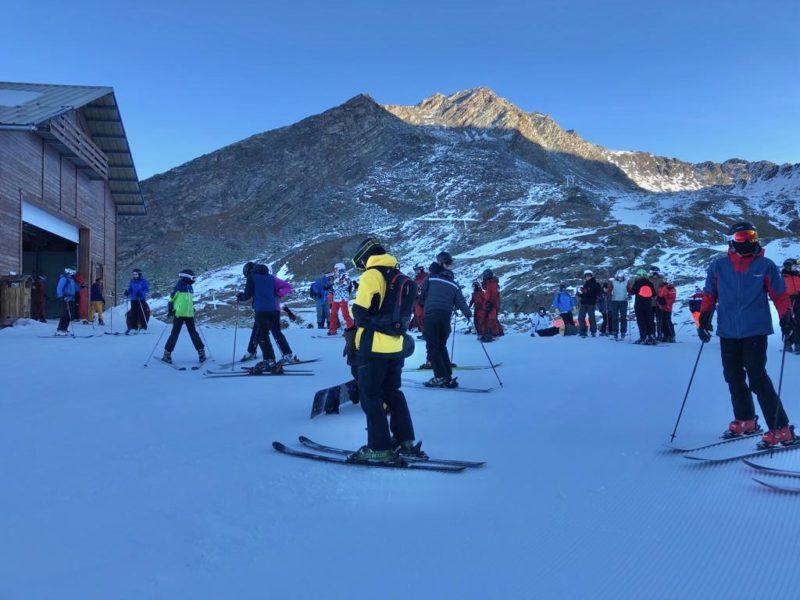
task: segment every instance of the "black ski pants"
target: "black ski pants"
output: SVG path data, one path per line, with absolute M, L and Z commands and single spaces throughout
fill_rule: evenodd
M 540 337 L 551 337 L 559 334 L 559 328 L 555 327 L 546 328 L 539 330 L 535 331 L 535 336 Z
M 131 329 L 139 329 L 146 330 L 148 325 L 145 309 L 145 300 L 134 299 L 130 301 L 130 307 L 129 311 L 130 315 L 130 320 L 127 326 Z
M 767 355 L 767 335 L 739 338 L 720 338 L 721 354 L 724 377 L 729 387 L 735 420 L 751 420 L 755 418 L 755 411 L 752 394 L 756 394 L 763 415 L 769 429 L 784 428 L 789 422 L 787 415 L 766 371 Z
M 673 339 L 675 336 L 675 331 L 672 319 L 672 312 L 663 309 L 659 309 L 660 316 L 661 330 L 660 339 L 664 340 L 667 339 Z
M 573 314 L 570 310 L 570 312 L 559 313 L 565 325 L 574 325 L 574 321 Z
M 274 338 L 282 355 L 291 354 L 291 349 L 281 329 L 280 316 L 280 311 L 255 312 L 255 321 L 256 337 L 258 345 L 261 348 L 264 359 L 269 360 L 275 360 L 275 353 L 269 337 L 270 333 Z
M 621 334 L 621 337 L 625 337 L 627 333 L 627 321 L 628 301 L 612 301 L 611 306 L 612 334 Z
M 173 351 L 176 345 L 179 335 L 184 324 L 190 336 L 194 348 L 199 351 L 205 347 L 196 329 L 194 317 L 173 317 L 172 331 L 165 345 L 165 350 L 169 352 Z
M 358 389 L 361 407 L 366 416 L 368 435 L 368 448 L 377 451 L 388 450 L 392 448 L 391 436 L 393 435 L 399 442 L 412 441 L 415 437 L 412 420 L 406 399 L 400 388 L 404 358 L 382 358 L 368 355 L 366 351 L 358 350 Z M 390 415 L 387 421 L 387 407 Z
M 59 331 L 68 331 L 69 325 L 71 321 L 77 319 L 76 306 L 74 301 L 64 301 L 64 310 L 58 324 L 57 329 Z
M 637 324 L 639 331 L 639 337 L 643 340 L 654 335 L 653 307 L 651 301 L 648 299 L 641 302 L 636 302 L 634 307 L 636 316 Z
M 793 320 L 793 331 L 792 336 L 784 341 L 788 343 L 792 343 L 796 345 L 800 345 L 800 297 L 791 295 Z
M 433 311 L 425 314 L 423 323 L 427 354 L 428 358 L 432 365 L 435 377 L 452 378 L 452 369 L 450 359 L 447 349 L 447 342 L 451 332 L 451 313 L 447 311 Z
M 581 304 L 579 311 L 578 318 L 579 335 L 586 336 L 587 332 L 586 320 L 587 314 L 589 319 L 589 327 L 592 334 L 595 334 L 597 330 L 596 316 L 595 311 L 595 305 Z

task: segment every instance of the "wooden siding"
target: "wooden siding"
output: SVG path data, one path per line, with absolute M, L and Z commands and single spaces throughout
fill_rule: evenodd
M 57 150 L 33 132 L 0 131 L 0 274 L 21 270 L 21 199 L 28 201 L 67 221 L 88 230 L 88 246 L 80 249 L 81 261 L 92 268 L 92 273 L 84 273 L 88 281 L 93 281 L 99 264 L 103 266 L 106 291 L 113 291 L 116 278 L 116 209 L 107 181 L 90 179 L 71 162 L 63 158 Z M 85 124 L 72 115 L 71 120 L 84 128 Z

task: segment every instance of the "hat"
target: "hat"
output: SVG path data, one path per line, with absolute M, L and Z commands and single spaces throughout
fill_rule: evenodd
M 588 275 L 592 276 L 594 275 L 592 270 L 588 269 L 586 269 L 583 274 L 584 274 L 584 276 Z
M 70 275 L 74 275 L 78 272 L 77 271 L 75 267 L 65 267 L 64 272 L 65 274 Z
M 179 272 L 178 276 L 183 279 L 188 279 L 193 282 L 195 281 L 196 277 L 194 271 L 190 269 L 184 269 Z
M 442 266 L 446 268 L 453 264 L 453 257 L 449 252 L 443 251 L 436 255 L 436 261 Z
M 377 237 L 369 237 L 361 242 L 352 259 L 354 265 L 357 269 L 364 270 L 366 269 L 366 263 L 371 256 L 376 255 L 386 254 L 386 251 Z

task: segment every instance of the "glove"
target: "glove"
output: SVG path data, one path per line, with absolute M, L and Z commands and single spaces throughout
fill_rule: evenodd
M 486 303 L 485 301 L 484 307 L 486 311 L 491 311 L 494 307 L 493 303 L 488 301 Z
M 711 339 L 711 332 L 713 329 L 711 325 L 711 313 L 703 312 L 700 317 L 700 323 L 698 329 L 698 335 L 702 342 L 705 343 L 709 342 Z
M 173 303 L 169 301 L 168 306 L 168 317 L 173 317 L 175 316 L 175 312 Z
M 790 339 L 794 332 L 794 325 L 791 311 L 787 311 L 780 319 L 780 326 L 782 334 L 784 339 Z

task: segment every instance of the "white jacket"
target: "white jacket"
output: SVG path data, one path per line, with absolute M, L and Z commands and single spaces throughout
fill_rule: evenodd
M 531 324 L 531 331 L 533 332 L 543 330 L 552 327 L 552 324 L 548 316 L 541 316 L 537 313 L 530 316 Z
M 627 284 L 625 281 L 621 282 L 615 279 L 612 282 L 613 288 L 611 294 L 611 301 L 623 301 L 627 302 L 628 299 Z

